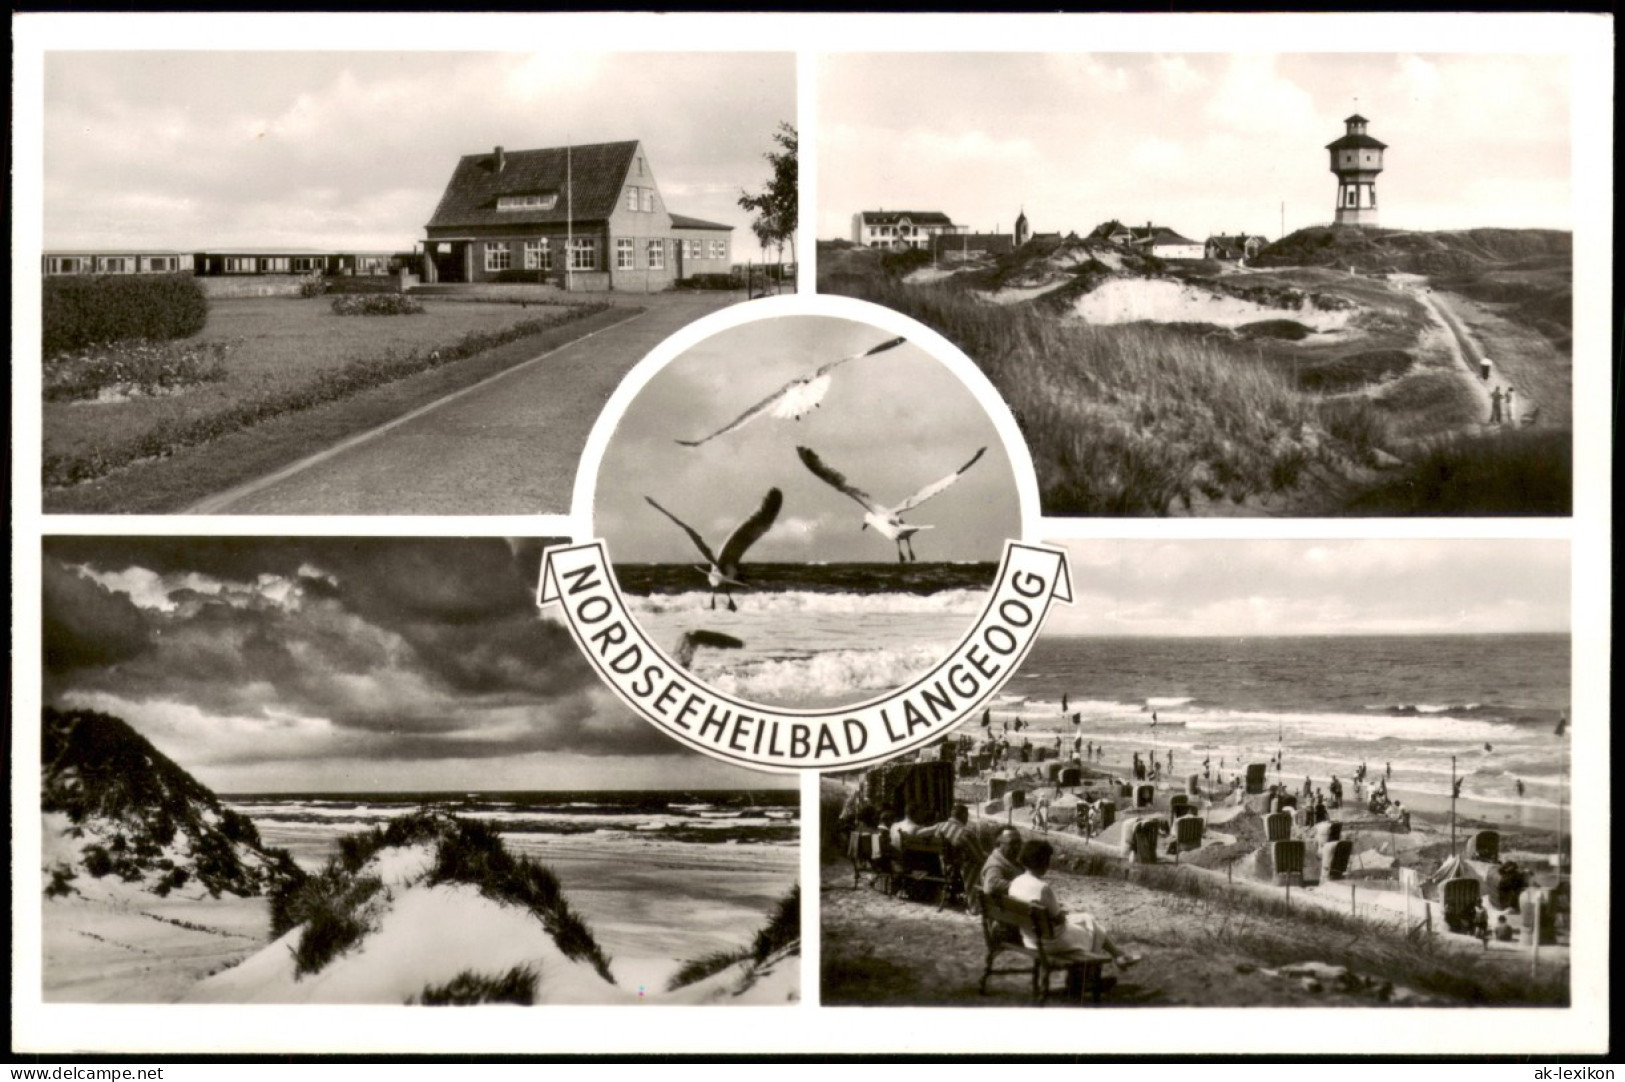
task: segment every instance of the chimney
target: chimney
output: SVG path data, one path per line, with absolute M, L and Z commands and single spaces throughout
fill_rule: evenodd
M 505 167 L 505 155 L 504 148 L 499 145 L 494 148 L 495 171 L 501 173 Z

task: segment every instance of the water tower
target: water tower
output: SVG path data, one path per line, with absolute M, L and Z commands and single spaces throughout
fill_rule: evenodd
M 1330 156 L 1330 169 L 1338 178 L 1335 225 L 1377 225 L 1376 175 L 1382 171 L 1385 144 L 1366 133 L 1367 118 L 1355 114 L 1345 119 L 1346 131 L 1342 137 L 1327 145 Z

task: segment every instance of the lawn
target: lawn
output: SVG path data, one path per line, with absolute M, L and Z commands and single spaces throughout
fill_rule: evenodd
M 207 327 L 192 341 L 231 343 L 224 360 L 225 378 L 192 386 L 181 393 L 102 402 L 46 403 L 43 410 L 46 486 L 59 485 L 69 477 L 95 476 L 148 454 L 202 439 L 182 439 L 178 433 L 224 434 L 243 428 L 244 410 L 262 404 L 264 417 L 295 411 L 345 367 L 365 365 L 371 370 L 364 382 L 375 386 L 413 369 L 407 358 L 449 349 L 466 336 L 496 334 L 528 323 L 539 330 L 575 319 L 583 311 L 575 306 L 426 301 L 424 314 L 388 317 L 338 316 L 326 298 L 228 298 L 211 301 Z

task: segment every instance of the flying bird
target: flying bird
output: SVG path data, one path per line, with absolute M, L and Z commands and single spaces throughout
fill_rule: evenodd
M 843 475 L 823 462 L 811 448 L 798 446 L 797 451 L 802 461 L 813 474 L 859 503 L 865 509 L 863 529 L 873 526 L 881 535 L 897 544 L 899 562 L 907 561 L 916 559 L 912 546 L 912 535 L 931 526 L 904 523 L 900 517 L 948 488 L 983 456 L 987 447 L 982 447 L 957 471 L 927 485 L 902 502 L 890 508 L 883 506 L 867 493 L 849 483 Z
M 719 632 L 703 629 L 686 631 L 675 647 L 673 658 L 677 663 L 685 668 L 689 667 L 698 649 L 705 647 L 717 649 L 739 649 L 745 645 L 743 641 L 735 637 Z
M 706 575 L 711 592 L 711 609 L 715 608 L 716 595 L 719 591 L 725 596 L 729 611 L 738 611 L 729 587 L 749 588 L 738 576 L 743 556 L 772 526 L 782 506 L 782 492 L 776 487 L 769 490 L 760 507 L 730 534 L 718 554 L 714 554 L 699 533 L 647 495 L 646 501 L 681 528 L 688 536 L 707 562 L 707 566 L 695 568 Z
M 833 370 L 852 361 L 888 350 L 904 343 L 907 339 L 898 337 L 867 350 L 822 365 L 809 374 L 793 379 L 745 411 L 732 421 L 717 431 L 695 440 L 676 440 L 682 446 L 695 447 L 742 427 L 766 413 L 778 419 L 799 419 L 819 406 L 831 384 Z

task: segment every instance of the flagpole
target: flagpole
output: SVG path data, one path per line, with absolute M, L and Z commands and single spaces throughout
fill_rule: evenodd
M 573 292 L 573 197 L 572 152 L 569 138 L 567 136 L 567 182 L 566 186 L 567 206 L 567 241 L 565 254 L 566 270 L 566 292 Z
M 1457 854 L 1456 821 L 1456 805 L 1459 789 L 1456 777 L 1456 755 L 1451 755 L 1452 767 L 1451 828 L 1452 855 L 1454 858 Z

